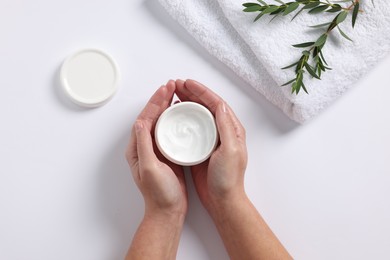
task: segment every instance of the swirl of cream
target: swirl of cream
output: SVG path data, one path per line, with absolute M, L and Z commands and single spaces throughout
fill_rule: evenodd
M 215 148 L 216 140 L 216 129 L 215 122 L 210 112 L 203 107 L 198 107 L 201 105 L 192 106 L 193 102 L 182 102 L 182 103 L 175 105 L 163 116 L 159 120 L 156 131 L 156 136 L 158 140 L 158 146 L 162 153 L 169 159 L 180 162 L 201 161 L 208 157 L 211 151 Z

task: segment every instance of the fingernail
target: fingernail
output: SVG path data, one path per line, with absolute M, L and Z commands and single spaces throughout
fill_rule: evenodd
M 225 102 L 222 102 L 222 110 L 225 114 L 227 111 Z

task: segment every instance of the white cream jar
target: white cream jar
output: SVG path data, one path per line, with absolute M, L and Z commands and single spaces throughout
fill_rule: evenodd
M 218 140 L 218 135 L 215 120 L 211 112 L 206 107 L 194 102 L 182 102 L 173 105 L 164 111 L 159 118 L 156 124 L 155 131 L 155 138 L 157 146 L 161 153 L 169 160 L 177 164 L 184 166 L 189 166 L 199 164 L 209 158 L 216 147 Z

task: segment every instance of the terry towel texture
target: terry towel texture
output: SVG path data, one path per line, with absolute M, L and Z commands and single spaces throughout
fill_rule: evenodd
M 295 48 L 290 45 L 310 41 L 315 41 L 325 29 L 311 29 L 307 26 L 330 22 L 336 14 L 324 14 L 311 15 L 304 12 L 291 22 L 292 15 L 277 18 L 269 24 L 270 17 L 265 14 L 257 23 L 252 23 L 256 13 L 242 13 L 242 3 L 256 1 L 234 0 L 159 0 L 171 16 L 179 22 L 193 37 L 213 55 L 228 66 L 260 93 L 281 109 L 293 120 L 302 123 L 315 116 L 356 83 L 356 81 L 390 51 L 390 1 L 375 1 L 375 6 L 369 1 L 361 1 L 360 7 L 365 11 L 359 14 L 354 30 L 351 26 L 350 15 L 340 28 L 355 41 L 350 43 L 335 31 L 329 39 L 323 50 L 326 59 L 329 65 L 333 70 L 325 72 L 319 80 L 311 79 L 306 72 L 305 83 L 310 95 L 301 91 L 298 95 L 292 94 L 289 86 L 279 87 L 284 83 L 294 77 L 293 69 L 281 70 L 280 68 L 290 64 L 299 59 L 302 49 Z

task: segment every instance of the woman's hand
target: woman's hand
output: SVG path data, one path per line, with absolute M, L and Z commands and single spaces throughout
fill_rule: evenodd
M 199 165 L 192 167 L 192 176 L 201 201 L 212 217 L 231 259 L 292 259 L 265 222 L 244 192 L 244 174 L 247 163 L 247 155 L 245 130 L 233 112 L 221 98 L 203 85 L 193 80 L 186 81 L 176 81 L 176 93 L 181 100 L 198 102 L 206 106 L 215 116 L 220 139 L 220 144 L 211 156 L 209 160 Z
M 166 86 L 160 87 L 150 99 L 146 106 L 138 117 L 132 129 L 130 141 L 126 154 L 126 156 L 132 172 L 134 180 L 141 192 L 145 202 L 145 215 L 137 231 L 134 236 L 132 243 L 127 254 L 126 259 L 136 260 L 141 259 L 175 259 L 177 252 L 180 237 L 187 211 L 188 203 L 184 174 L 182 167 L 169 162 L 163 158 L 156 148 L 153 138 L 155 124 L 158 118 L 165 109 L 170 106 L 175 89 L 175 81 L 169 81 Z
M 154 127 L 158 118 L 165 109 L 170 106 L 173 95 L 175 91 L 175 81 L 169 81 L 166 86 L 160 87 L 154 94 L 138 117 L 133 127 L 129 144 L 126 155 L 127 159 L 132 171 L 134 180 L 143 195 L 145 202 L 145 215 L 153 215 L 163 213 L 176 213 L 186 215 L 188 205 L 184 174 L 182 167 L 169 162 L 163 158 L 156 148 L 153 138 L 154 134 Z
M 245 197 L 244 186 L 244 175 L 247 163 L 247 155 L 245 131 L 243 127 L 233 112 L 223 100 L 216 94 L 198 82 L 191 80 L 184 81 L 176 80 L 176 93 L 182 101 L 191 101 L 199 103 L 207 107 L 215 116 L 220 140 L 220 144 L 208 160 L 199 165 L 191 167 L 192 172 L 192 176 L 200 199 L 205 207 L 210 211 L 215 205 L 219 204 L 223 201 Z

